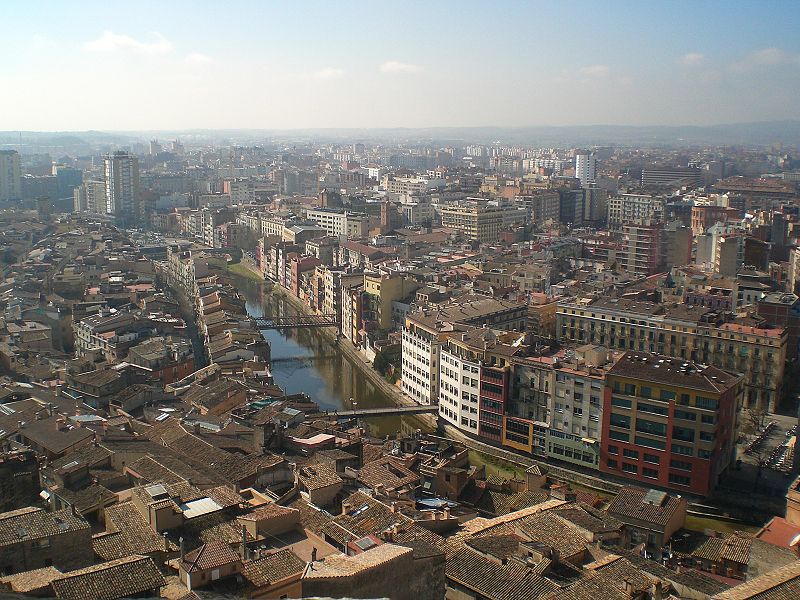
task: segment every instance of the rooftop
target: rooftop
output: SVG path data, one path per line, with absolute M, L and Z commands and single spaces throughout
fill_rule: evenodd
M 674 358 L 667 356 L 635 351 L 628 351 L 609 371 L 609 375 L 638 379 L 670 386 L 678 386 L 715 393 L 721 393 L 728 389 L 738 381 L 739 377 L 712 366 L 704 366 L 686 360 Z

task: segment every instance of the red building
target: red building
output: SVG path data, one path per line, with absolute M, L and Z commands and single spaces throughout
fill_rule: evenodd
M 627 478 L 649 487 L 657 486 L 702 496 L 708 495 L 716 485 L 720 475 L 733 461 L 736 413 L 741 394 L 741 378 L 713 367 L 704 367 L 681 359 L 641 352 L 628 352 L 607 372 L 601 441 L 600 471 Z
M 507 366 L 481 366 L 480 371 L 479 436 L 498 442 L 502 440 L 503 427 L 503 417 L 506 411 L 506 406 L 509 396 L 510 379 L 509 374 L 511 369 Z

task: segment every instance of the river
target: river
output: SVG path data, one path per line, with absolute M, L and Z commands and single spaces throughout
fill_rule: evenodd
M 329 339 L 317 329 L 292 329 L 284 331 L 264 330 L 263 334 L 271 346 L 272 372 L 275 383 L 285 389 L 286 393 L 305 393 L 324 410 L 348 410 L 352 408 L 365 408 L 393 406 L 394 400 L 372 384 L 362 371 L 365 366 L 355 363 L 341 353 Z M 264 289 L 263 283 L 235 275 L 234 281 L 241 294 L 245 297 L 248 314 L 252 316 L 286 316 L 299 314 L 299 310 L 287 301 L 283 294 L 274 294 Z M 407 433 L 417 428 L 426 428 L 421 420 L 413 416 L 361 419 L 360 423 L 372 435 L 378 437 L 393 436 L 400 432 Z

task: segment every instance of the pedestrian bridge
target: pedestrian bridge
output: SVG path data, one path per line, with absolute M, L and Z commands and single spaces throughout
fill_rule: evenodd
M 275 317 L 269 316 L 251 317 L 252 321 L 258 329 L 262 330 L 273 329 L 318 328 L 323 327 L 338 327 L 337 315 L 333 314 L 309 315 L 302 314 L 293 316 L 281 316 Z
M 403 406 L 370 408 L 359 408 L 351 410 L 326 411 L 326 415 L 338 418 L 349 418 L 358 417 L 362 418 L 386 416 L 397 416 L 419 414 L 438 414 L 438 405 L 420 405 L 418 406 Z

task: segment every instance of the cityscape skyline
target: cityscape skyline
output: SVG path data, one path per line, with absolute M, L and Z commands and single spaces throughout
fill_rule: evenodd
M 509 3 L 500 11 L 477 3 L 405 4 L 401 13 L 394 4 L 379 3 L 366 10 L 358 4 L 263 5 L 244 1 L 218 7 L 143 3 L 135 14 L 91 2 L 63 6 L 40 3 L 12 6 L 0 28 L 0 47 L 6 57 L 7 92 L 0 100 L 0 130 L 100 130 L 363 127 L 590 125 L 700 125 L 788 119 L 800 112 L 800 45 L 790 26 L 798 6 L 786 2 L 641 5 L 619 2 L 611 8 L 580 2 L 557 14 L 541 3 Z

